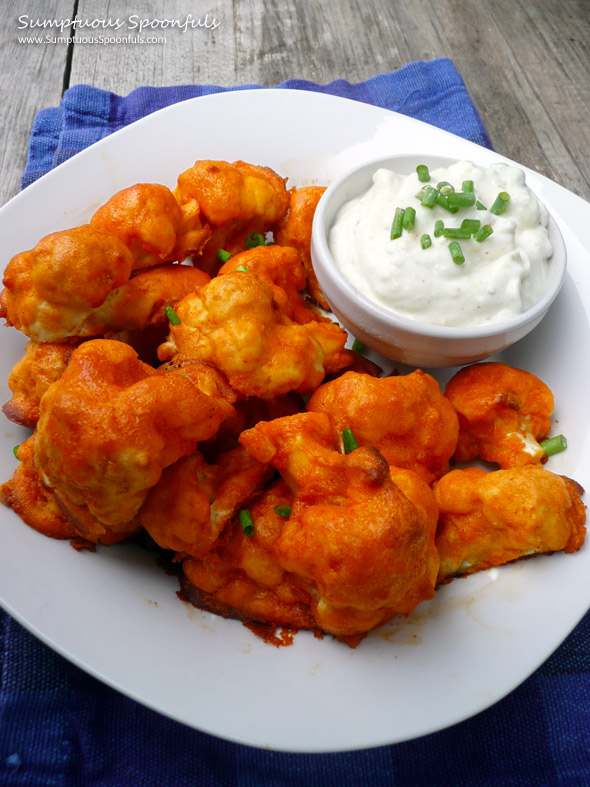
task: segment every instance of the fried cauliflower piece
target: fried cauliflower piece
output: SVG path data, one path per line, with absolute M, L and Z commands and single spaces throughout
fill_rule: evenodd
M 371 445 L 377 447 L 389 464 L 414 470 L 429 484 L 447 472 L 450 458 L 456 449 L 458 433 L 458 420 L 454 409 L 443 395 L 435 379 L 420 369 L 406 375 L 380 378 L 354 372 L 346 372 L 336 379 L 319 387 L 311 397 L 307 406 L 307 411 L 329 413 L 341 432 L 348 426 L 360 446 Z
M 273 229 L 288 210 L 289 199 L 284 180 L 270 168 L 258 166 L 239 161 L 233 162 L 202 160 L 179 176 L 174 194 L 182 207 L 196 202 L 204 219 L 212 228 L 212 236 L 200 256 L 195 258 L 197 264 L 213 276 L 220 266 L 216 257 L 218 250 L 223 249 L 233 254 L 244 249 L 246 240 L 250 233 L 265 233 Z
M 296 629 L 318 629 L 310 609 L 311 596 L 300 584 L 297 578 L 280 566 L 275 549 L 286 519 L 275 512 L 277 506 L 292 507 L 293 495 L 283 480 L 277 480 L 266 489 L 248 506 L 255 526 L 251 537 L 244 534 L 238 522 L 234 522 L 234 526 L 228 541 L 204 559 L 189 558 L 184 561 L 181 585 L 184 596 L 198 607 L 223 616 L 241 620 L 245 623 L 262 622 L 268 625 L 271 631 L 276 627 Z
M 441 561 L 438 581 L 443 582 L 457 575 L 465 575 L 529 555 L 559 551 L 570 553 L 579 550 L 585 540 L 585 507 L 581 500 L 583 489 L 574 481 L 532 464 L 489 472 L 479 468 L 455 469 L 435 484 L 435 498 L 440 512 L 436 541 Z
M 318 628 L 342 638 L 356 638 L 399 614 L 408 615 L 421 601 L 432 598 L 440 561 L 434 544 L 436 517 L 432 503 L 424 505 L 425 483 L 420 488 L 421 504 L 415 505 L 392 480 L 389 466 L 374 446 L 364 446 L 346 455 L 340 454 L 338 434 L 329 416 L 323 413 L 306 413 L 262 423 L 242 434 L 240 441 L 254 458 L 277 468 L 295 495 L 291 514 L 274 546 L 280 566 L 294 575 L 311 596 L 311 611 Z M 405 489 L 411 494 L 412 483 L 408 482 Z
M 50 384 L 60 378 L 68 364 L 76 345 L 59 343 L 39 343 L 29 340 L 26 345 L 24 357 L 14 366 L 9 377 L 8 384 L 13 396 L 2 408 L 4 415 L 10 420 L 22 426 L 33 429 L 38 421 L 40 400 Z
M 548 387 L 536 376 L 526 371 L 497 362 L 490 362 L 464 367 L 447 384 L 445 394 L 458 414 L 460 427 L 459 438 L 455 458 L 460 461 L 468 461 L 478 456 L 485 460 L 499 464 L 503 468 L 538 463 L 544 459 L 545 454 L 538 441 L 546 437 L 550 430 L 550 419 L 554 405 L 553 395 Z
M 326 310 L 330 308 L 320 287 L 313 267 L 310 250 L 313 219 L 317 205 L 326 188 L 318 186 L 308 186 L 289 190 L 289 209 L 287 214 L 280 223 L 274 234 L 274 240 L 278 245 L 293 247 L 300 253 L 306 276 L 308 289 L 316 302 Z
M 81 536 L 92 542 L 103 539 L 105 532 L 120 536 L 137 529 L 135 518 L 149 491 L 159 480 L 164 468 L 195 451 L 198 442 L 214 435 L 222 421 L 233 414 L 233 406 L 224 398 L 226 385 L 214 369 L 196 364 L 162 374 L 139 361 L 134 349 L 120 342 L 98 339 L 83 344 L 75 350 L 63 375 L 48 390 L 42 398 L 35 442 L 35 465 L 43 483 L 52 489 L 60 505 Z
M 254 498 L 274 473 L 270 468 L 252 459 L 241 446 L 220 455 L 214 464 L 207 463 L 200 452 L 183 458 L 164 470 L 162 476 L 150 493 L 139 514 L 141 524 L 160 547 L 202 559 L 211 551 L 227 524 L 241 506 Z
M 34 273 L 35 265 L 41 266 L 35 250 L 18 255 L 11 260 L 5 272 L 4 283 L 5 287 L 0 298 L 0 315 L 6 319 L 7 324 L 15 327 L 37 342 L 61 342 L 75 339 L 101 336 L 109 331 L 142 330 L 153 324 L 166 322 L 165 308 L 209 281 L 207 274 L 190 266 L 168 265 L 140 271 L 130 279 L 132 260 L 126 247 L 113 235 L 107 236 L 113 240 L 113 247 L 121 252 L 124 263 L 120 266 L 115 252 L 109 257 L 113 267 L 112 277 L 106 271 L 106 261 L 95 267 L 89 255 L 90 236 L 96 239 L 94 253 L 98 259 L 103 253 L 102 240 L 107 234 L 91 228 L 81 233 L 67 230 L 69 241 L 64 237 L 51 243 L 57 247 L 68 246 L 68 254 L 55 251 L 54 256 L 61 259 L 63 266 L 47 266 L 43 269 L 48 279 L 38 290 Z M 85 232 L 85 240 L 81 245 L 89 254 L 77 256 L 77 241 Z M 67 257 L 73 273 L 68 274 Z
M 181 208 L 171 191 L 163 185 L 150 183 L 140 183 L 119 191 L 94 213 L 89 225 L 113 233 L 127 246 L 133 257 L 135 270 L 174 261 L 182 261 L 187 257 L 200 251 L 211 235 L 210 228 L 202 224 L 197 204 L 188 202 Z
M 175 308 L 181 324 L 172 325 L 169 339 L 159 350 L 160 360 L 168 360 L 178 353 L 185 357 L 214 364 L 227 378 L 231 386 L 243 397 L 255 396 L 264 399 L 272 399 L 292 391 L 304 394 L 314 390 L 324 378 L 326 373 L 350 362 L 344 346 L 348 334 L 335 324 L 310 322 L 304 325 L 294 324 L 275 301 L 272 288 L 254 273 L 235 271 L 215 278 L 199 291 L 184 298 Z

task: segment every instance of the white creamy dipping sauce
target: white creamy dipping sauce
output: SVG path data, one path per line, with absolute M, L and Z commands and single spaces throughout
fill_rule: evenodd
M 553 252 L 549 237 L 547 211 L 526 185 L 523 170 L 500 163 L 484 169 L 467 161 L 460 161 L 447 168 L 432 168 L 429 183 L 420 182 L 416 173 L 404 177 L 387 169 L 377 169 L 370 189 L 341 208 L 329 233 L 328 241 L 331 254 L 345 277 L 370 300 L 402 316 L 433 325 L 461 327 L 481 326 L 505 320 L 520 314 L 540 300 L 546 289 L 549 260 Z M 486 208 L 462 207 L 454 215 L 436 203 L 433 208 L 423 207 L 417 194 L 426 186 L 433 186 L 446 181 L 461 193 L 463 181 L 473 181 L 476 201 Z M 454 240 L 443 236 L 435 237 L 434 223 L 442 219 L 445 228 L 458 228 L 465 219 L 478 220 L 481 226 L 489 225 L 494 232 L 480 243 L 472 237 L 457 240 L 465 261 L 459 265 L 454 262 L 448 246 Z M 416 213 L 413 229 L 404 229 L 400 237 L 390 239 L 395 208 L 415 207 Z M 510 199 L 503 213 L 497 215 L 489 211 L 500 192 L 508 192 Z M 428 234 L 432 244 L 422 249 L 420 238 Z

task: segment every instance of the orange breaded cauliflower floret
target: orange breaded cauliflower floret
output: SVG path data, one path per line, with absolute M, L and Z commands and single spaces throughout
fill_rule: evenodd
M 242 434 L 240 441 L 254 458 L 277 468 L 294 493 L 292 512 L 274 546 L 280 566 L 298 577 L 299 584 L 310 592 L 312 613 L 319 629 L 342 637 L 358 637 L 389 620 L 396 614 L 408 615 L 421 601 L 432 597 L 439 563 L 434 543 L 436 513 L 433 504 L 424 504 L 425 484 L 420 487 L 420 505 L 415 505 L 392 480 L 389 467 L 377 449 L 371 446 L 361 447 L 346 455 L 340 453 L 338 434 L 329 416 L 323 413 L 306 413 L 262 423 Z M 405 487 L 410 493 L 411 482 Z
M 440 512 L 436 541 L 441 561 L 439 581 L 499 565 L 529 555 L 559 551 L 574 552 L 582 546 L 585 538 L 585 507 L 581 501 L 582 488 L 574 481 L 533 465 L 488 472 L 480 468 L 456 469 L 444 476 L 435 486 L 435 498 Z
M 553 395 L 545 383 L 529 372 L 497 362 L 487 362 L 462 368 L 447 384 L 445 394 L 458 413 L 460 429 L 455 458 L 459 461 L 468 461 L 478 456 L 487 461 L 494 462 L 504 468 L 539 462 L 546 456 L 538 441 L 546 437 L 550 430 L 550 420 L 554 404 Z
M 99 540 L 105 532 L 124 533 L 136 528 L 134 520 L 149 491 L 159 480 L 164 468 L 195 451 L 198 442 L 214 435 L 222 421 L 233 413 L 233 408 L 225 398 L 225 383 L 213 368 L 194 365 L 162 374 L 138 360 L 134 349 L 120 342 L 97 339 L 83 344 L 75 350 L 63 375 L 48 390 L 42 398 L 35 442 L 35 464 L 42 481 L 53 490 L 60 504 L 81 535 L 92 541 Z
M 428 483 L 443 475 L 448 469 L 450 459 L 456 448 L 458 432 L 457 414 L 442 393 L 435 379 L 421 370 L 417 370 L 407 375 L 381 378 L 354 372 L 346 372 L 337 379 L 320 386 L 311 397 L 307 406 L 308 412 L 326 412 L 333 418 L 340 432 L 349 427 L 359 445 L 375 445 L 389 464 L 414 470 Z
M 159 350 L 161 361 L 173 358 L 175 354 L 213 364 L 226 376 L 230 384 L 242 397 L 255 396 L 264 399 L 271 399 L 292 391 L 307 393 L 315 389 L 328 373 L 351 363 L 349 354 L 344 348 L 347 334 L 335 324 L 310 322 L 304 325 L 294 324 L 275 301 L 272 288 L 253 272 L 235 271 L 215 278 L 199 291 L 184 298 L 176 307 L 179 324 L 171 326 L 171 337 Z

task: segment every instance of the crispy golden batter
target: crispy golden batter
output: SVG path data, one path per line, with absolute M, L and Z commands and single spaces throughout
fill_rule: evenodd
M 435 379 L 419 369 L 407 375 L 378 378 L 350 371 L 318 388 L 310 399 L 306 409 L 310 412 L 326 412 L 332 417 L 341 431 L 347 427 L 351 429 L 359 445 L 375 445 L 390 465 L 412 469 L 429 483 L 443 475 L 448 469 L 448 463 L 457 445 L 458 425 L 456 413 L 442 393 Z
M 92 541 L 102 537 L 105 531 L 120 534 L 136 529 L 134 519 L 148 492 L 159 480 L 163 469 L 195 451 L 198 441 L 210 438 L 224 419 L 233 414 L 233 408 L 220 394 L 224 383 L 216 387 L 216 371 L 195 364 L 161 374 L 139 361 L 133 349 L 119 341 L 95 340 L 83 344 L 75 350 L 62 377 L 49 388 L 41 402 L 41 411 L 35 444 L 35 463 L 44 483 L 53 489 L 61 505 L 70 515 L 81 535 Z M 95 519 L 100 523 L 101 528 L 94 528 Z
M 68 364 L 75 345 L 59 343 L 48 343 L 40 344 L 30 340 L 26 346 L 24 357 L 13 367 L 8 382 L 13 397 L 1 408 L 8 419 L 27 428 L 34 428 L 39 418 L 39 405 L 41 397 L 52 382 L 59 379 Z
M 574 552 L 582 546 L 585 538 L 585 508 L 580 498 L 583 491 L 577 483 L 535 465 L 527 465 L 508 469 L 487 472 L 479 468 L 456 469 L 444 476 L 435 486 L 435 496 L 440 513 L 436 541 L 441 561 L 439 581 L 447 580 L 458 574 L 467 574 L 511 561 L 527 555 L 559 551 Z
M 400 614 L 408 615 L 421 601 L 432 597 L 439 563 L 434 543 L 436 520 L 432 506 L 414 505 L 392 480 L 389 467 L 377 449 L 367 445 L 344 455 L 338 451 L 339 439 L 331 419 L 325 413 L 306 413 L 262 423 L 242 434 L 240 440 L 254 458 L 277 468 L 295 495 L 291 516 L 285 523 L 275 548 L 280 566 L 296 575 L 300 584 L 310 593 L 312 613 L 319 629 L 343 637 L 358 636 Z
M 313 267 L 310 250 L 313 219 L 318 202 L 325 191 L 325 187 L 315 186 L 290 189 L 289 194 L 290 199 L 288 213 L 280 223 L 274 235 L 275 242 L 280 245 L 291 246 L 297 249 L 300 253 L 304 268 L 310 293 L 317 303 L 325 309 L 329 311 L 329 306 L 320 287 Z
M 497 362 L 489 362 L 462 368 L 447 384 L 445 394 L 458 413 L 460 427 L 459 438 L 455 458 L 460 461 L 468 461 L 478 456 L 485 460 L 497 463 L 504 468 L 539 462 L 546 456 L 538 441 L 546 437 L 550 430 L 550 420 L 554 404 L 553 396 L 549 388 L 532 373 Z
M 133 257 L 135 270 L 172 261 L 182 261 L 187 257 L 200 251 L 211 235 L 211 230 L 202 224 L 197 204 L 186 203 L 183 211 L 170 190 L 163 185 L 147 183 L 134 185 L 118 192 L 96 211 L 90 221 L 91 226 L 103 229 L 117 236 L 127 246 Z
M 310 322 L 305 325 L 293 323 L 275 301 L 272 288 L 254 273 L 235 271 L 215 278 L 199 291 L 185 298 L 175 307 L 181 324 L 171 326 L 170 340 L 159 349 L 160 360 L 170 359 L 176 354 L 214 364 L 227 378 L 232 386 L 240 395 L 271 399 L 292 391 L 306 393 L 315 389 L 326 373 L 349 363 L 349 357 L 344 349 L 347 334 L 335 324 Z
M 141 524 L 160 547 L 199 558 L 205 557 L 215 545 L 225 527 L 240 507 L 251 500 L 272 476 L 272 470 L 249 457 L 246 451 L 241 446 L 219 456 L 215 464 L 208 464 L 200 452 L 188 457 L 183 458 L 163 471 L 161 479 L 151 491 L 139 514 Z
M 11 480 L 3 484 L 0 488 L 0 499 L 3 504 L 13 509 L 26 524 L 46 536 L 58 539 L 64 539 L 76 537 L 78 533 L 62 511 L 52 491 L 43 484 L 36 471 L 34 463 L 34 434 L 18 447 L 17 455 L 20 462 Z

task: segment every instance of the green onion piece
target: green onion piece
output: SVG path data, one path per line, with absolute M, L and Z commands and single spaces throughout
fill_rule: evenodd
M 464 263 L 465 259 L 460 246 L 455 240 L 449 244 L 449 249 L 452 259 L 455 264 L 459 265 Z
M 18 456 L 18 449 L 20 448 L 20 444 L 17 445 L 13 447 L 13 453 L 15 457 L 16 458 L 20 460 Z
M 496 215 L 502 214 L 506 209 L 510 200 L 510 195 L 506 192 L 500 192 L 496 198 L 490 209 L 490 212 Z
M 472 180 L 464 180 L 462 184 L 462 191 L 465 192 L 473 192 L 474 190 L 474 181 Z
M 481 223 L 478 219 L 464 219 L 461 224 L 461 229 L 468 229 L 471 234 L 473 234 L 479 230 Z
M 449 203 L 448 199 L 448 195 L 444 195 L 437 192 L 436 203 L 437 204 L 444 209 L 453 214 L 459 211 L 459 207 L 452 207 Z
M 174 310 L 171 306 L 166 306 L 165 311 L 166 315 L 171 325 L 175 326 L 182 324 L 178 316 Z
M 362 342 L 355 338 L 352 346 L 352 350 L 357 353 L 361 355 L 365 353 L 366 349 L 365 345 Z
M 549 456 L 564 451 L 567 447 L 567 441 L 564 435 L 559 435 L 541 442 L 540 444 L 547 456 Z
M 345 454 L 348 454 L 359 447 L 350 427 L 346 427 L 342 433 L 343 445 Z
M 219 249 L 216 255 L 218 260 L 223 263 L 227 262 L 231 257 L 232 255 L 231 253 L 223 249 Z
M 183 372 L 178 373 L 185 378 L 192 382 L 191 378 L 185 373 Z
M 408 230 L 412 230 L 414 227 L 416 212 L 413 207 L 407 207 L 404 211 L 402 219 L 402 228 Z
M 487 210 L 486 206 L 478 200 L 477 200 L 475 204 L 477 210 Z
M 460 227 L 456 227 L 452 228 L 445 228 L 443 231 L 443 237 L 450 239 L 468 239 L 471 237 L 471 233 L 469 229 Z
M 404 210 L 398 207 L 395 211 L 394 217 L 391 228 L 390 237 L 391 240 L 397 239 L 401 236 L 403 227 L 403 222 Z
M 446 181 L 442 181 L 437 184 L 437 188 L 440 193 L 446 196 L 450 193 L 455 191 L 455 190 L 451 183 Z
M 430 179 L 430 175 L 428 167 L 425 165 L 418 165 L 416 168 L 417 175 L 420 182 L 428 182 Z
M 428 248 L 432 245 L 432 241 L 430 235 L 426 234 L 422 234 L 420 238 L 421 248 L 424 249 Z
M 236 266 L 235 271 L 240 271 L 249 272 L 249 270 L 247 266 L 242 264 L 243 265 Z
M 241 509 L 238 514 L 241 527 L 242 531 L 245 536 L 252 536 L 254 533 L 254 524 L 251 513 L 248 509 Z
M 448 202 L 450 207 L 464 208 L 473 206 L 475 203 L 475 196 L 474 192 L 452 192 L 447 195 Z
M 421 201 L 424 197 L 428 188 L 433 188 L 430 186 L 424 186 L 419 192 L 414 195 L 417 199 Z
M 441 220 L 437 220 L 434 225 L 434 233 L 433 233 L 435 237 L 439 237 L 442 236 L 444 229 L 444 222 Z
M 252 232 L 247 236 L 245 244 L 246 249 L 251 249 L 255 247 L 265 245 L 265 239 L 264 235 L 260 233 Z
M 437 189 L 436 189 L 431 186 L 427 186 L 424 190 L 424 193 L 421 202 L 422 206 L 429 208 L 432 208 L 437 201 L 438 193 Z
M 484 225 L 473 235 L 473 239 L 478 242 L 482 242 L 493 233 L 493 228 L 489 225 Z
M 275 514 L 284 518 L 289 518 L 292 510 L 292 506 L 282 505 L 277 505 L 274 509 Z

